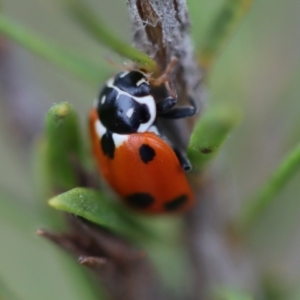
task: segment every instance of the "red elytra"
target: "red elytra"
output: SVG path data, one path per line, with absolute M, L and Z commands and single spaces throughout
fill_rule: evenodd
M 126 140 L 120 145 L 115 148 L 113 158 L 111 158 L 103 152 L 101 145 L 101 141 L 96 131 L 96 122 L 99 121 L 97 112 L 94 108 L 90 113 L 90 131 L 93 153 L 99 170 L 105 179 L 126 204 L 134 209 L 144 213 L 155 214 L 160 214 L 174 212 L 183 212 L 190 208 L 194 203 L 194 196 L 188 183 L 184 172 L 176 155 L 171 147 L 162 139 L 154 133 L 148 132 L 128 134 Z

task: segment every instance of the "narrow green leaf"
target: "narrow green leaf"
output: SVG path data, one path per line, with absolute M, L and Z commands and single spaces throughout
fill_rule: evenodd
M 69 103 L 63 102 L 52 106 L 46 116 L 45 135 L 38 145 L 38 149 L 36 167 L 38 184 L 42 184 L 42 189 L 41 197 L 60 191 L 64 191 L 77 186 L 79 181 L 79 176 L 77 168 L 81 161 L 82 155 L 82 147 L 77 114 Z M 62 258 L 61 264 L 72 276 L 74 284 L 80 284 L 82 290 L 85 294 L 87 299 L 98 299 L 99 295 L 99 286 L 95 287 L 88 274 L 81 269 L 78 264 L 73 261 Z M 39 215 L 42 220 L 40 224 L 47 224 L 53 228 L 61 229 L 65 224 L 61 216 L 54 211 L 46 209 L 44 205 L 37 205 Z
M 101 20 L 99 16 L 94 13 L 86 4 L 86 3 L 80 0 L 67 0 L 69 11 L 76 20 L 94 37 L 101 43 L 114 51 L 119 54 L 141 65 L 149 71 L 156 72 L 158 71 L 158 67 L 155 61 L 148 56 L 144 53 L 133 47 L 114 34 L 111 29 L 106 26 Z
M 76 188 L 65 193 L 59 195 L 49 200 L 49 205 L 55 208 L 84 218 L 113 232 L 134 240 L 146 237 L 151 237 L 151 234 L 146 227 L 136 220 L 131 212 L 127 211 L 125 207 L 108 198 L 104 193 L 90 189 L 84 188 Z
M 237 28 L 251 6 L 254 0 L 224 0 L 224 3 L 220 11 L 212 22 L 211 26 L 208 30 L 200 49 L 200 62 L 205 68 L 209 68 L 220 52 L 226 42 Z
M 209 109 L 200 119 L 193 131 L 188 148 L 188 155 L 193 165 L 193 169 L 198 170 L 202 170 L 205 165 L 214 157 L 220 149 L 223 143 L 233 128 L 238 123 L 241 118 L 241 113 L 236 109 L 231 108 L 227 107 L 228 108 L 219 108 Z
M 77 114 L 69 103 L 63 102 L 64 103 L 57 104 L 52 107 L 47 114 L 46 119 L 46 126 L 44 150 L 44 155 L 45 171 L 48 177 L 48 182 L 52 191 L 65 191 L 78 186 L 79 182 L 78 173 L 76 169 L 76 163 L 79 165 L 82 154 L 82 147 Z
M 245 232 L 252 228 L 252 227 L 263 213 L 276 198 L 275 198 L 279 193 L 296 173 L 296 172 L 300 170 L 300 144 L 298 144 L 295 149 L 288 154 L 283 160 L 271 176 L 253 196 L 246 203 L 240 215 L 239 228 L 244 232 Z
M 227 288 L 220 288 L 215 291 L 215 295 L 214 299 L 217 300 L 254 300 L 254 297 L 253 297 L 246 293 Z
M 30 32 L 17 25 L 12 21 L 0 14 L 0 33 L 11 39 L 23 47 L 50 62 L 55 64 L 61 68 L 68 71 L 77 76 L 87 81 L 94 83 L 100 82 L 104 80 L 104 73 L 102 68 L 96 66 L 73 52 L 61 48 L 57 45 L 53 44 L 48 41 L 44 41 L 43 39 L 36 36 Z

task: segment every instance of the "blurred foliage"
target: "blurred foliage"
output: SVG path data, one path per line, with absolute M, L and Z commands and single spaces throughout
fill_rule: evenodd
M 216 58 L 223 48 L 225 43 L 232 35 L 235 31 L 238 26 L 238 23 L 242 21 L 249 9 L 253 2 L 253 0 L 225 0 L 222 4 L 219 12 L 211 22 L 211 26 L 207 31 L 199 50 L 200 61 L 201 65 L 208 69 L 212 64 Z
M 238 291 L 233 290 L 235 289 L 223 288 L 219 288 L 219 289 L 215 291 L 215 296 L 214 300 L 254 300 L 254 298 L 246 293 Z
M 16 296 L 10 289 L 7 285 L 6 283 L 1 280 L 1 276 L 0 279 L 0 300 L 6 300 L 4 299 L 14 300 L 18 300 L 19 298 L 20 297 L 16 297 Z
M 121 55 L 140 65 L 150 72 L 158 73 L 158 67 L 155 61 L 148 56 L 144 53 L 133 47 L 127 42 L 124 42 L 121 38 L 117 36 L 112 33 L 112 28 L 108 28 L 101 20 L 99 15 L 94 14 L 94 11 L 90 9 L 86 2 L 79 0 L 65 0 L 66 2 L 67 11 L 72 15 L 77 23 L 81 24 L 83 28 L 99 41 L 101 44 L 106 46 L 116 53 Z
M 298 84 L 290 85 L 291 81 L 298 83 L 299 78 L 300 22 L 299 14 L 300 4 L 298 0 L 286 2 L 275 0 L 257 0 L 250 13 L 215 64 L 209 76 L 209 91 L 210 101 L 215 104 L 244 107 L 245 117 L 242 124 L 225 145 L 218 166 L 219 187 L 222 200 L 227 206 L 234 207 L 256 190 L 278 164 L 281 157 L 299 141 L 298 129 L 300 105 Z M 80 274 L 74 265 L 74 273 L 61 262 L 72 260 L 64 255 L 62 259 L 57 259 L 61 254 L 53 247 L 32 236 L 34 229 L 46 225 L 50 221 L 39 218 L 39 203 L 48 197 L 32 192 L 33 188 L 29 155 L 31 149 L 21 145 L 15 138 L 13 128 L 7 125 L 11 99 L 0 90 L 0 138 L 0 161 L 2 168 L 0 179 L 1 192 L 0 229 L 1 244 L 0 251 L 0 262 L 4 280 L 23 299 L 96 299 L 94 292 Z M 89 82 L 100 82 L 110 73 L 104 62 L 105 54 L 113 55 L 78 29 L 66 16 L 59 1 L 15 0 L 4 0 L 1 7 L 6 16 L 28 28 L 28 32 L 36 32 L 39 39 L 29 34 L 30 39 L 21 43 L 38 46 L 49 60 L 84 78 L 90 77 Z M 267 270 L 273 268 L 286 275 L 281 282 L 299 280 L 299 259 L 300 236 L 298 231 L 300 206 L 298 199 L 299 191 L 299 177 L 295 177 L 281 194 L 276 196 L 252 231 L 249 242 L 249 248 L 261 268 Z M 96 92 L 83 82 L 75 81 L 51 66 L 43 64 L 32 55 L 21 52 L 23 64 L 19 68 L 32 68 L 35 78 L 24 78 L 41 86 L 49 98 L 39 100 L 49 107 L 55 101 L 70 101 L 84 119 Z M 199 48 L 218 54 L 216 50 L 226 39 L 227 34 L 215 35 L 208 34 L 221 26 L 224 30 L 230 27 L 223 26 L 219 16 L 226 15 L 226 5 L 244 1 L 208 0 L 189 0 L 192 23 L 192 33 Z M 116 1 L 103 1 L 99 4 L 96 0 L 90 3 L 108 26 L 115 29 L 118 35 L 130 38 L 129 21 L 125 6 Z M 14 23 L 8 23 L 8 19 L 1 17 L 1 26 L 20 37 L 19 27 Z M 155 261 L 164 263 L 165 257 L 171 256 L 175 262 L 178 252 L 172 256 L 167 246 L 165 252 Z M 174 274 L 180 269 L 180 265 L 170 265 L 167 271 Z M 229 296 L 223 299 L 248 299 L 236 296 L 233 291 L 226 292 Z M 239 10 L 233 23 L 237 23 L 245 10 Z M 298 291 L 287 299 L 298 299 Z M 76 55 L 63 49 L 76 49 Z M 18 93 L 25 93 L 27 88 L 23 86 Z M 75 63 L 81 61 L 84 56 L 84 63 Z M 164 221 L 159 228 L 166 226 Z M 171 232 L 170 228 L 166 228 L 166 232 Z M 290 255 L 285 255 L 286 249 Z M 86 69 L 87 63 L 91 68 Z
M 11 21 L 4 16 L 0 14 L 0 32 L 11 39 L 35 54 L 38 55 L 52 63 L 56 64 L 61 67 L 61 68 L 71 72 L 71 73 L 89 81 L 98 81 L 102 73 L 100 69 L 95 67 L 92 63 L 81 57 L 71 51 L 67 51 L 60 47 L 56 45 L 52 44 L 48 41 L 46 42 L 36 36 L 30 32 L 25 30 L 20 26 L 16 26 L 15 22 Z
M 59 104 L 52 106 L 47 115 L 46 119 L 45 138 L 43 147 L 44 153 L 44 161 L 39 163 L 45 165 L 44 172 L 44 176 L 48 177 L 48 187 L 55 193 L 68 190 L 77 187 L 80 183 L 77 173 L 76 164 L 79 165 L 83 158 L 83 141 L 81 141 L 78 121 L 78 117 L 71 105 L 67 101 Z
M 251 199 L 247 201 L 246 205 L 243 209 L 239 216 L 240 220 L 240 224 L 239 225 L 242 231 L 249 230 L 257 221 L 257 220 L 276 198 L 276 197 L 291 179 L 300 168 L 300 145 L 298 144 L 296 148 L 283 160 L 277 169 L 273 172 L 271 177 L 256 193 Z
M 231 131 L 233 127 L 235 127 L 241 118 L 241 113 L 236 108 L 228 107 L 218 107 L 216 108 L 211 108 L 204 112 L 200 119 L 196 125 L 190 138 L 188 149 L 188 155 L 191 161 L 193 166 L 193 170 L 203 171 L 207 163 L 215 157 L 217 153 L 221 148 L 224 142 L 228 135 Z

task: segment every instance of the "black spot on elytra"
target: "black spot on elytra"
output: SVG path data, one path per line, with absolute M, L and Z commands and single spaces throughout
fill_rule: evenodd
M 174 211 L 178 209 L 183 205 L 185 204 L 188 199 L 187 195 L 182 195 L 164 204 L 164 208 L 168 211 Z
M 114 158 L 115 145 L 112 137 L 112 133 L 111 133 L 107 131 L 102 137 L 101 140 L 101 147 L 104 154 L 105 155 L 112 159 Z
M 208 154 L 212 152 L 212 149 L 208 148 L 201 148 L 201 152 L 204 154 Z
M 146 164 L 154 159 L 154 158 L 156 154 L 154 149 L 148 145 L 147 144 L 143 144 L 139 149 L 139 152 L 141 160 Z
M 126 197 L 126 199 L 125 199 L 130 206 L 137 208 L 143 209 L 148 207 L 152 205 L 153 204 L 155 199 L 150 194 L 146 193 L 136 193 Z

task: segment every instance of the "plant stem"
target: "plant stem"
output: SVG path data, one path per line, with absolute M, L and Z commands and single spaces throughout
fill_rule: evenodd
M 280 164 L 270 177 L 262 186 L 255 195 L 248 200 L 240 215 L 239 227 L 242 232 L 246 232 L 250 230 L 257 220 L 272 203 L 276 199 L 276 195 L 281 191 L 300 168 L 300 144 L 298 144 L 295 149 L 291 152 L 287 156 Z
M 61 68 L 70 72 L 74 75 L 78 76 L 83 79 L 90 82 L 97 83 L 100 81 L 103 76 L 103 69 L 95 66 L 91 63 L 87 61 L 82 57 L 70 51 L 68 51 L 58 46 L 47 41 L 44 41 L 30 32 L 24 29 L 17 25 L 12 21 L 0 14 L 0 32 L 23 47 L 50 62 L 55 64 Z
M 71 0 L 69 6 L 69 10 L 75 19 L 79 21 L 84 28 L 91 34 L 102 44 L 108 47 L 117 53 L 131 60 L 136 62 L 141 65 L 149 71 L 154 73 L 158 72 L 158 67 L 155 61 L 149 57 L 149 56 L 121 40 L 121 38 L 112 33 L 112 30 L 105 25 L 100 19 L 98 15 L 96 16 L 92 10 L 88 8 L 84 2 L 80 0 Z
M 223 6 L 213 21 L 211 26 L 208 30 L 206 35 L 204 39 L 203 45 L 200 50 L 200 63 L 204 68 L 209 69 L 212 64 L 222 49 L 225 44 L 244 18 L 245 14 L 247 13 L 253 2 L 253 0 L 225 0 Z

